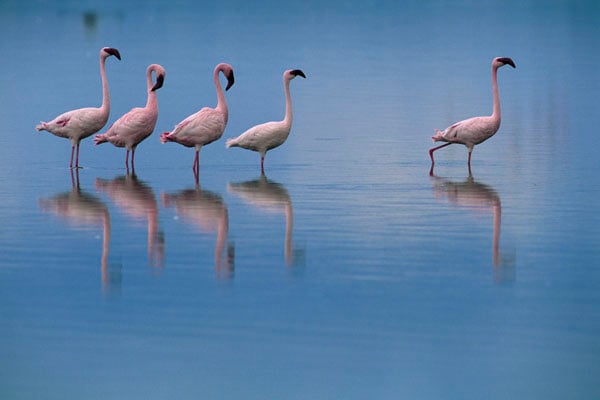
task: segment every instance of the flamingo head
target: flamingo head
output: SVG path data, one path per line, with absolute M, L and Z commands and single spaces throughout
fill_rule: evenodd
M 116 48 L 104 47 L 101 51 L 101 55 L 105 58 L 109 57 L 110 56 L 114 56 L 118 59 L 121 60 L 121 57 L 119 52 Z
M 152 88 L 151 91 L 155 91 L 163 86 L 166 73 L 165 69 L 161 66 L 157 64 L 153 64 L 149 66 L 149 70 L 154 71 L 155 73 L 156 78 L 156 82 Z
M 302 70 L 298 69 L 294 69 L 292 70 L 288 70 L 284 72 L 284 78 L 289 80 L 293 79 L 297 76 L 302 76 L 300 77 L 306 78 L 306 76 Z
M 223 74 L 226 78 L 228 82 L 225 89 L 227 91 L 233 86 L 235 81 L 234 77 L 234 73 L 233 69 L 231 65 L 226 63 L 219 63 L 215 68 L 215 76 L 217 75 L 219 71 L 223 73 Z
M 494 66 L 499 67 L 506 65 L 509 65 L 513 67 L 514 68 L 516 68 L 516 66 L 512 59 L 508 57 L 496 57 L 493 62 Z

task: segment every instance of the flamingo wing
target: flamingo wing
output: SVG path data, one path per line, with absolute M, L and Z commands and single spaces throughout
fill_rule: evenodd
M 134 108 L 114 122 L 106 133 L 107 140 L 118 147 L 123 147 L 127 145 L 133 145 L 138 143 L 152 133 L 156 122 L 157 116 L 149 112 L 144 108 Z
M 169 139 L 189 147 L 197 145 L 206 145 L 219 139 L 222 135 L 226 125 L 226 121 L 223 113 L 209 107 L 205 107 L 196 113 L 191 115 L 178 124 L 172 132 L 168 135 Z

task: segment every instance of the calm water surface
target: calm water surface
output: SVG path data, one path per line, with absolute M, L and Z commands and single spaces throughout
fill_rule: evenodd
M 600 396 L 600 216 L 595 210 L 600 194 L 597 122 L 600 7 L 594 2 L 463 2 L 451 6 L 436 2 L 398 4 L 352 2 L 291 4 L 227 2 L 210 6 L 141 2 L 123 5 L 119 2 L 4 3 L 0 5 L 1 63 L 0 121 L 0 397 L 13 399 L 202 398 L 288 399 L 507 398 L 595 398 Z M 83 140 L 79 172 L 67 169 L 70 146 L 66 140 L 33 130 L 36 124 L 69 109 L 100 104 L 99 49 L 105 45 L 119 48 L 123 60 L 106 60 L 112 105 L 109 124 L 132 107 L 145 104 L 145 67 L 160 62 L 168 73 L 158 97 L 160 112 L 155 134 L 137 148 L 135 176 L 124 170 L 124 150 Z M 230 116 L 224 137 L 236 136 L 255 123 L 282 118 L 284 109 L 281 74 L 287 68 L 301 68 L 308 78 L 291 81 L 295 118 L 289 141 L 266 156 L 266 176 L 260 176 L 259 155 L 239 149 L 225 149 L 224 139 L 202 149 L 199 184 L 192 175 L 193 150 L 173 144 L 161 145 L 157 136 L 203 106 L 217 104 L 211 73 L 219 61 L 233 64 L 237 82 L 227 94 Z M 466 169 L 467 150 L 458 144 L 439 151 L 433 177 L 427 153 L 433 131 L 470 116 L 491 114 L 490 62 L 494 56 L 511 56 L 518 67 L 498 70 L 503 119 L 499 134 L 474 150 L 472 176 Z

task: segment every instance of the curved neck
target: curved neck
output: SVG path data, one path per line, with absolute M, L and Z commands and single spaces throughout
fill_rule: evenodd
M 148 96 L 146 106 L 146 108 L 157 108 L 157 99 L 156 92 L 151 90 L 154 85 L 152 78 L 152 70 L 148 68 L 147 75 L 147 86 Z
M 492 117 L 500 119 L 501 115 L 501 109 L 498 89 L 497 78 L 497 73 L 498 67 L 493 65 L 492 70 L 492 80 L 493 102 L 493 110 Z
M 290 92 L 290 80 L 284 78 L 284 86 L 286 105 L 284 122 L 289 125 L 291 125 L 293 116 L 292 109 L 292 104 Z
M 105 67 L 105 63 L 106 57 L 100 56 L 100 71 L 102 83 L 102 103 L 101 108 L 107 112 L 109 112 L 110 108 L 110 103 L 109 88 L 106 76 Z
M 226 122 L 228 118 L 228 110 L 224 92 L 220 83 L 219 76 L 220 69 L 216 68 L 213 74 L 213 78 L 216 89 L 217 99 L 217 104 L 216 108 L 222 111 L 225 117 Z

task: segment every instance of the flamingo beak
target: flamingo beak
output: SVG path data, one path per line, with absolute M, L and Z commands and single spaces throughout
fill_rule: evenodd
M 234 74 L 231 70 L 228 76 L 227 75 L 228 83 L 225 89 L 227 91 L 233 86 L 234 82 Z
M 109 54 L 110 55 L 114 56 L 118 59 L 121 60 L 121 57 L 119 51 L 115 48 L 105 48 L 105 52 Z
M 306 75 L 303 73 L 304 72 L 298 69 L 295 69 L 290 72 L 292 76 L 300 76 L 304 78 L 306 78 Z
M 165 78 L 163 74 L 158 74 L 156 80 L 156 84 L 152 87 L 151 91 L 154 91 L 162 87 L 164 82 L 164 78 Z
M 509 65 L 513 67 L 514 68 L 516 68 L 516 66 L 512 59 L 507 57 L 502 57 L 504 58 L 500 58 L 499 61 L 506 65 Z

